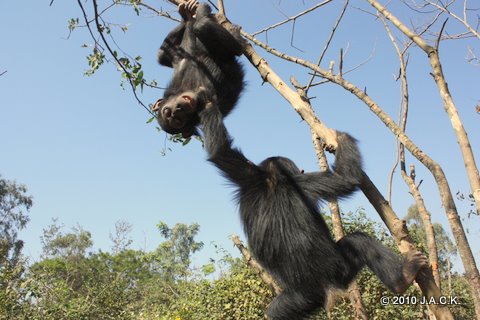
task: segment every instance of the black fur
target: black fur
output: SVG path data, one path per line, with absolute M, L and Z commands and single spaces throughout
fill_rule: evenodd
M 231 112 L 237 102 L 244 87 L 244 72 L 236 57 L 243 53 L 243 40 L 239 33 L 234 36 L 216 22 L 211 13 L 211 9 L 207 4 L 203 3 L 198 6 L 195 17 L 184 21 L 167 35 L 159 51 L 158 62 L 163 65 L 174 68 L 173 76 L 164 93 L 163 104 L 186 91 L 198 92 L 201 86 L 204 91 L 202 97 L 208 101 L 213 101 L 218 105 L 223 116 Z M 196 112 L 189 115 L 189 119 L 184 128 L 171 128 L 161 115 L 157 117 L 162 129 L 172 134 L 184 132 L 195 127 L 200 122 Z M 203 109 L 205 101 L 201 100 L 196 107 L 198 112 Z
M 367 265 L 383 282 L 391 290 L 397 292 L 406 289 L 413 279 L 405 279 L 404 266 L 400 257 L 364 233 L 359 232 L 351 233 L 336 243 L 332 238 L 325 222 L 318 211 L 318 201 L 347 196 L 356 190 L 362 179 L 361 157 L 354 138 L 345 133 L 338 133 L 338 145 L 334 171 L 303 173 L 291 160 L 281 157 L 268 158 L 258 165 L 253 164 L 238 149 L 232 148 L 232 141 L 227 132 L 217 107 L 212 106 L 199 113 L 205 136 L 205 147 L 209 155 L 209 161 L 213 162 L 223 173 L 225 177 L 237 187 L 236 196 L 244 229 L 253 255 L 281 286 L 284 290 L 269 306 L 267 313 L 272 320 L 290 320 L 303 319 L 325 305 L 326 296 L 329 289 L 334 288 L 346 289 L 363 266 Z

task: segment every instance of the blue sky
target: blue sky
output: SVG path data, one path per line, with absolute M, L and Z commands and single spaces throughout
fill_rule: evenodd
M 135 101 L 130 91 L 121 89 L 119 75 L 114 65 L 107 65 L 92 77 L 82 75 L 88 67 L 86 57 L 91 51 L 80 46 L 92 43 L 85 29 L 76 30 L 68 40 L 67 19 L 82 16 L 76 3 L 57 0 L 51 8 L 48 1 L 33 1 L 27 6 L 8 6 L 6 2 L 0 3 L 0 36 L 3 44 L 0 53 L 0 72 L 7 71 L 0 79 L 0 132 L 1 142 L 0 175 L 26 184 L 35 200 L 30 213 L 31 221 L 21 236 L 26 242 L 25 253 L 35 261 L 42 250 L 39 241 L 42 230 L 56 217 L 69 228 L 77 224 L 92 232 L 96 248 L 107 250 L 111 247 L 109 235 L 118 219 L 133 223 L 133 248 L 154 249 L 161 239 L 154 226 L 161 220 L 169 224 L 198 222 L 201 227 L 199 237 L 207 246 L 194 260 L 200 264 L 215 256 L 214 242 L 237 254 L 228 238 L 233 233 L 242 234 L 236 207 L 232 200 L 232 190 L 208 162 L 199 142 L 194 142 L 185 147 L 169 143 L 153 124 L 145 124 L 150 116 Z M 236 143 L 253 162 L 275 155 L 287 156 L 308 172 L 318 168 L 308 128 L 283 98 L 267 84 L 263 84 L 255 69 L 242 57 L 246 72 L 248 85 L 237 108 L 225 122 Z M 379 21 L 359 10 L 350 8 L 323 65 L 338 57 L 340 48 L 346 49 L 345 71 L 372 57 L 367 64 L 346 76 L 350 81 L 363 88 L 396 120 L 398 112 L 399 89 L 395 79 L 398 69 L 398 61 Z M 424 55 L 414 48 L 409 63 L 411 98 L 408 134 L 419 147 L 443 166 L 453 193 L 470 191 L 459 149 L 450 123 L 444 111 Z M 363 104 L 337 86 L 323 85 L 311 91 L 315 111 L 329 127 L 349 132 L 359 139 L 367 173 L 385 196 L 387 191 L 387 177 L 395 158 L 394 137 Z M 473 108 L 479 101 L 479 69 L 466 63 L 467 44 L 479 52 L 478 40 L 445 42 L 441 48 L 444 70 L 478 162 L 480 158 L 480 117 Z M 120 9 L 109 15 L 110 22 L 130 25 L 127 34 L 114 31 L 118 45 L 133 55 L 141 55 L 146 77 L 156 79 L 161 86 L 168 81 L 171 71 L 156 64 L 156 52 L 166 33 L 175 26 L 174 22 L 150 15 L 137 18 L 130 9 Z M 269 44 L 290 54 L 316 61 L 339 11 L 339 6 L 330 5 L 297 21 L 295 26 L 294 47 L 290 46 L 291 23 L 268 33 Z M 306 9 L 316 2 L 257 1 L 226 1 L 227 15 L 248 32 L 256 31 Z M 417 180 L 424 179 L 421 189 L 433 220 L 450 229 L 432 176 L 416 161 Z M 286 82 L 292 74 L 302 83 L 309 81 L 308 71 L 270 56 L 257 49 Z M 480 225 L 478 216 L 466 219 L 467 203 L 457 202 L 474 254 L 480 256 Z M 413 201 L 397 170 L 394 182 L 393 207 L 400 217 Z M 379 219 L 362 193 L 342 203 L 344 212 L 364 207 L 372 218 Z M 411 13 L 403 6 L 393 8 L 405 22 L 423 23 L 427 17 L 410 18 Z M 162 91 L 146 90 L 140 97 L 146 102 L 154 102 Z M 163 0 L 151 4 L 173 12 L 175 8 Z M 165 146 L 172 149 L 165 157 L 160 153 Z

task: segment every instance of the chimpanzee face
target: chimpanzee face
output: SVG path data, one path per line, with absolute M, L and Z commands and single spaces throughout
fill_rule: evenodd
M 190 91 L 189 91 L 164 99 L 159 99 L 154 105 L 152 109 L 156 114 L 156 116 L 163 130 L 171 134 L 182 133 L 182 136 L 187 137 L 191 136 L 195 131 L 195 122 L 198 122 L 198 117 L 196 116 L 197 106 L 197 94 Z

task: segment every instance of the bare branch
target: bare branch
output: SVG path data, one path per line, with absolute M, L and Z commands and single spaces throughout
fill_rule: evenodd
M 344 4 L 341 12 L 334 25 L 327 41 L 317 61 L 317 66 L 320 66 L 321 63 L 325 54 L 328 49 L 338 27 L 343 18 L 349 3 L 349 0 L 346 0 Z M 312 84 L 313 80 L 316 76 L 316 72 L 314 72 L 312 76 L 305 89 L 307 93 L 309 89 Z
M 223 16 L 226 16 L 226 14 L 223 0 L 218 0 L 218 13 Z
M 353 281 L 348 290 L 349 299 L 355 312 L 353 319 L 364 320 L 368 320 L 368 315 L 364 305 L 360 291 L 356 281 Z M 342 219 L 338 202 L 336 199 L 328 202 L 330 210 L 335 240 L 338 241 L 345 236 Z M 312 139 L 319 164 L 320 171 L 327 171 L 329 166 L 323 147 L 323 143 L 319 137 L 312 131 L 311 132 Z
M 389 202 L 391 206 L 391 190 L 393 174 L 395 169 L 400 161 L 401 174 L 408 187 L 414 199 L 420 215 L 422 219 L 427 239 L 429 258 L 432 269 L 432 273 L 436 284 L 440 289 L 440 276 L 438 268 L 438 254 L 435 240 L 435 236 L 431 219 L 418 188 L 415 184 L 415 172 L 413 168 L 409 177 L 406 172 L 404 145 L 397 142 L 396 155 L 396 161 L 390 173 L 389 180 Z M 405 50 L 401 50 L 391 30 L 383 16 L 379 15 L 380 20 L 381 20 L 394 47 L 400 63 L 400 72 L 399 77 L 401 81 L 401 97 L 399 113 L 399 124 L 403 132 L 405 132 L 408 115 L 409 100 L 409 96 L 407 76 L 407 64 L 405 60 Z
M 440 59 L 439 54 L 437 49 L 429 45 L 419 36 L 412 31 L 407 27 L 376 0 L 367 0 L 370 4 L 389 20 L 402 32 L 417 44 L 427 55 L 433 72 L 433 76 L 443 102 L 444 107 L 451 121 L 461 151 L 475 203 L 476 207 L 476 211 L 480 216 L 480 178 L 479 171 L 473 153 L 469 139 L 451 94 L 449 90 Z M 476 286 L 478 287 L 477 292 L 473 295 L 479 297 L 477 303 L 478 316 L 480 317 L 480 275 L 476 266 L 472 270 L 473 274 L 476 274 L 478 278 Z
M 404 51 L 400 50 L 400 48 L 393 34 L 384 17 L 379 15 L 380 20 L 381 20 L 388 35 L 395 49 L 400 62 L 400 71 L 399 78 L 401 78 L 401 97 L 399 115 L 399 123 L 402 123 L 401 128 L 405 133 L 405 128 L 408 110 L 408 84 L 406 76 L 406 66 L 404 56 Z M 393 176 L 396 169 L 400 161 L 400 156 L 401 152 L 399 151 L 400 145 L 397 139 L 396 144 L 395 153 L 396 151 L 395 161 L 389 174 L 388 183 L 388 201 L 391 207 L 392 205 L 392 190 Z M 402 118 L 402 110 L 405 110 L 404 115 Z M 402 152 L 403 150 L 403 144 L 402 146 Z
M 271 26 L 265 28 L 259 31 L 252 33 L 252 36 L 255 36 L 259 34 L 263 33 L 287 23 L 291 21 L 295 21 L 296 19 L 313 11 L 327 4 L 333 0 L 326 0 L 316 5 L 311 8 L 304 11 L 281 22 L 275 24 Z
M 90 21 L 89 20 L 86 11 L 81 1 L 79 0 L 77 0 L 77 2 L 80 8 L 84 17 L 84 20 L 86 24 L 86 26 L 92 38 L 95 42 L 95 45 L 98 45 L 103 51 L 104 49 L 98 42 L 90 26 L 90 23 L 94 20 Z
M 158 16 L 165 17 L 173 21 L 180 22 L 181 22 L 181 20 L 177 18 L 172 17 L 169 13 L 161 10 L 157 10 L 157 9 L 149 5 L 142 2 L 140 3 L 137 4 L 137 5 L 145 8 L 153 12 Z
M 389 20 L 401 31 L 409 38 L 417 44 L 420 48 L 426 52 L 430 52 L 432 49 L 425 41 L 414 32 L 407 27 L 402 23 L 394 16 L 383 6 L 375 0 L 367 0 L 370 4 Z
M 447 18 L 442 25 L 442 26 L 439 33 L 437 38 L 436 41 L 435 46 L 435 50 L 438 51 L 439 49 L 439 47 L 443 32 L 448 21 L 448 18 Z
M 480 66 L 480 60 L 476 55 L 473 50 L 470 46 L 467 46 L 468 53 L 467 54 L 467 58 L 466 56 L 467 62 L 468 62 L 475 66 Z
M 446 13 L 464 25 L 467 30 L 473 35 L 480 40 L 480 33 L 476 30 L 468 23 L 467 10 L 467 2 L 468 1 L 464 0 L 463 11 L 463 19 L 448 9 L 448 5 L 441 5 L 437 2 L 435 2 L 428 0 L 424 0 L 425 2 L 443 12 Z

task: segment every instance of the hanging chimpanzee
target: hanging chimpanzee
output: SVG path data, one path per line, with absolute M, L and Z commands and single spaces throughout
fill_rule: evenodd
M 337 132 L 338 147 L 336 151 L 335 171 L 304 173 L 290 160 L 282 157 L 271 157 L 256 165 L 249 161 L 238 149 L 232 148 L 232 141 L 224 126 L 221 113 L 215 105 L 209 103 L 206 108 L 199 114 L 204 133 L 205 145 L 209 158 L 237 188 L 236 199 L 238 200 L 241 219 L 253 255 L 284 289 L 282 293 L 273 300 L 267 311 L 269 318 L 276 320 L 292 320 L 303 319 L 325 305 L 328 291 L 335 288 L 346 289 L 363 267 L 367 265 L 390 290 L 396 293 L 403 293 L 410 285 L 420 269 L 428 265 L 427 258 L 418 252 L 410 252 L 403 261 L 392 251 L 364 233 L 358 232 L 347 235 L 336 243 L 332 238 L 326 225 L 317 208 L 318 201 L 344 197 L 354 192 L 362 179 L 361 157 L 354 138 L 345 133 Z
M 236 57 L 242 54 L 243 48 L 243 41 L 239 33 L 234 36 L 217 23 L 211 13 L 211 9 L 208 4 L 203 3 L 199 5 L 197 0 L 190 0 L 179 5 L 179 11 L 184 21 L 168 34 L 160 48 L 158 60 L 160 64 L 174 68 L 174 74 L 164 93 L 164 97 L 156 102 L 153 109 L 157 114 L 157 119 L 163 130 L 171 134 L 181 133 L 184 138 L 196 133 L 196 126 L 199 122 L 198 111 L 203 110 L 206 100 L 215 102 L 219 107 L 223 116 L 227 115 L 234 107 L 244 86 L 244 73 L 241 66 Z

